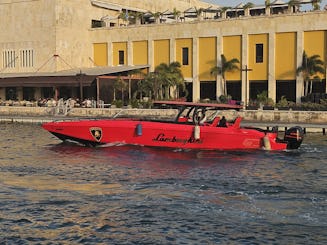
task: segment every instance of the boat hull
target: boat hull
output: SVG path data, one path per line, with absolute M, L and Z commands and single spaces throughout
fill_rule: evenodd
M 43 128 L 50 132 L 62 140 L 72 140 L 87 145 L 116 144 L 127 144 L 157 147 L 163 147 L 185 149 L 220 150 L 258 149 L 283 150 L 287 148 L 287 142 L 278 139 L 276 132 L 269 132 L 269 133 L 254 129 L 229 126 L 227 127 L 216 127 L 208 125 L 196 126 L 192 124 L 164 122 L 145 121 L 128 119 L 107 119 L 103 120 L 87 120 L 71 121 L 53 122 L 42 124 Z

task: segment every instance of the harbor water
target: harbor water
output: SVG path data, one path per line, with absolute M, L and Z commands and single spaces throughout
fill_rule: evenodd
M 321 134 L 307 134 L 300 149 L 293 151 L 274 152 L 260 151 L 227 152 L 221 151 L 186 151 L 157 149 L 134 146 L 111 146 L 91 148 L 71 143 L 62 143 L 40 127 L 41 125 L 2 123 L 0 130 L 0 244 L 327 244 L 327 137 Z

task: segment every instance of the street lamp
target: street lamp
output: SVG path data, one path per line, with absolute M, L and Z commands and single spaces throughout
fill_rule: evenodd
M 245 107 L 247 106 L 248 102 L 247 94 L 248 94 L 247 88 L 248 82 L 248 72 L 253 70 L 250 68 L 249 69 L 247 65 L 246 64 L 244 69 L 242 67 L 241 71 L 243 72 L 244 71 L 245 73 Z
M 79 83 L 80 93 L 80 100 L 82 101 L 84 99 L 83 96 L 84 98 L 83 93 L 83 76 L 87 75 L 86 74 L 82 73 L 81 69 L 80 72 L 76 74 L 76 77 Z

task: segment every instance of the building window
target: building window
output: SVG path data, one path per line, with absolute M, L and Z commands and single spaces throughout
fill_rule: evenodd
M 263 44 L 256 44 L 256 63 L 263 63 Z
M 34 50 L 32 49 L 27 49 L 23 50 L 20 50 L 20 66 L 24 68 L 30 67 L 34 67 Z
M 187 47 L 183 47 L 185 48 L 182 48 L 182 65 L 189 65 L 189 49 Z
M 93 18 L 91 26 L 93 28 L 98 28 L 105 27 L 105 22 L 100 20 L 94 20 Z
M 119 50 L 119 65 L 124 65 L 124 51 L 123 50 Z
M 13 50 L 4 50 L 2 54 L 3 64 L 3 68 L 15 68 L 16 66 L 16 59 L 19 57 L 16 57 L 16 52 Z
M 6 100 L 17 100 L 17 91 L 16 87 L 6 87 L 6 91 L 5 89 L 6 95 Z

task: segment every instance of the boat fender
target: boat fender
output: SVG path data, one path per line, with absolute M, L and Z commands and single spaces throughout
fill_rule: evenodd
M 196 140 L 200 139 L 200 126 L 198 125 L 197 124 L 194 128 L 194 137 Z
M 266 134 L 263 138 L 263 145 L 265 150 L 271 150 L 271 146 L 269 138 Z
M 140 124 L 137 124 L 136 128 L 136 132 L 137 136 L 142 136 L 142 124 L 138 123 Z

